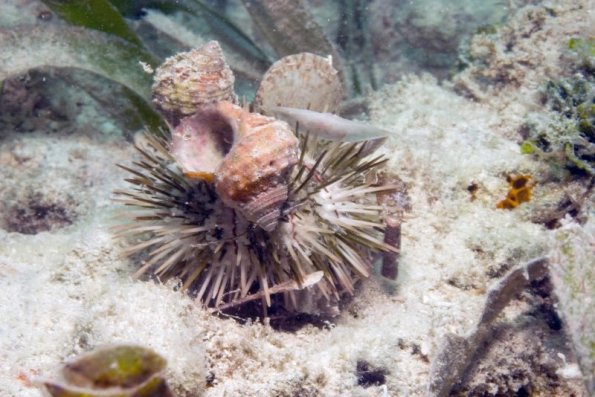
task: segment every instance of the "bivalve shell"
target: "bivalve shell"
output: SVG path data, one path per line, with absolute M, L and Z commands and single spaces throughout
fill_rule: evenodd
M 343 96 L 343 87 L 337 70 L 333 67 L 331 57 L 323 57 L 310 53 L 302 53 L 284 57 L 273 64 L 264 75 L 255 97 L 254 104 L 255 110 L 268 115 L 267 108 L 276 107 L 285 107 L 307 109 L 319 112 L 327 112 L 332 113 L 336 112 Z
M 42 381 L 43 388 L 53 397 L 174 397 L 163 376 L 167 361 L 156 353 L 143 347 L 126 345 L 116 345 L 104 347 L 82 355 L 64 365 L 61 372 L 62 379 L 55 381 Z
M 177 125 L 181 118 L 194 114 L 197 110 L 198 106 L 221 101 L 229 101 L 233 102 L 237 100 L 234 90 L 234 76 L 223 55 L 220 45 L 215 41 L 211 41 L 200 47 L 190 51 L 177 54 L 169 58 L 156 70 L 153 87 L 153 102 L 156 106 L 172 124 Z

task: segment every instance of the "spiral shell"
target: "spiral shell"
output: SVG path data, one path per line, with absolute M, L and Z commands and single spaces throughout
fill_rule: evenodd
M 287 123 L 254 113 L 244 113 L 237 122 L 241 136 L 225 157 L 216 173 L 215 186 L 217 192 L 224 203 L 238 210 L 248 219 L 268 231 L 274 230 L 281 214 L 281 208 L 287 199 L 288 193 L 288 179 L 293 168 L 299 158 L 299 144 L 298 140 L 289 127 Z
M 160 111 L 175 125 L 182 118 L 194 114 L 198 106 L 221 101 L 228 101 L 235 102 L 237 98 L 234 92 L 234 75 L 225 60 L 220 45 L 215 41 L 211 41 L 200 47 L 190 51 L 177 54 L 169 58 L 156 70 L 153 87 L 153 102 Z
M 309 53 L 301 53 L 284 57 L 273 64 L 264 75 L 255 97 L 254 104 L 255 110 L 268 114 L 267 109 L 271 107 L 287 107 L 314 110 L 313 111 L 334 113 L 338 108 L 343 96 L 343 87 L 337 70 L 333 67 L 331 57 L 323 57 Z
M 229 102 L 223 101 L 215 104 L 202 106 L 195 115 L 183 119 L 172 135 L 171 154 L 187 177 L 212 182 L 222 202 L 238 211 L 248 220 L 268 231 L 275 229 L 281 213 L 281 207 L 287 199 L 289 174 L 299 159 L 299 142 L 287 123 L 249 111 Z
M 234 144 L 216 172 L 215 189 L 223 202 L 236 209 L 246 218 L 269 232 L 276 227 L 281 213 L 281 207 L 287 199 L 288 191 L 288 178 L 299 157 L 299 142 L 287 123 L 255 113 L 251 113 L 230 103 L 220 103 L 219 107 L 222 113 L 226 115 L 235 132 Z

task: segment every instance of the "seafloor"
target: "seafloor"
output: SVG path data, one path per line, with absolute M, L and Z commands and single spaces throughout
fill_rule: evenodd
M 112 191 L 124 186 L 125 173 L 115 165 L 136 158 L 132 143 L 141 133 L 128 130 L 100 106 L 93 96 L 109 95 L 109 89 L 101 85 L 93 95 L 78 91 L 51 70 L 29 72 L 19 103 L 0 101 L 0 396 L 41 396 L 35 380 L 54 376 L 60 363 L 94 347 L 118 342 L 149 346 L 168 360 L 166 379 L 179 396 L 427 396 L 433 362 L 447 334 L 466 335 L 474 330 L 486 299 L 486 293 L 509 269 L 545 254 L 552 258 L 552 267 L 565 268 L 558 244 L 568 233 L 582 238 L 583 272 L 570 276 L 581 278 L 583 300 L 577 305 L 559 305 L 549 279 L 534 284 L 513 298 L 470 363 L 452 395 L 479 396 L 587 396 L 585 366 L 579 367 L 576 338 L 593 341 L 593 197 L 587 197 L 580 212 L 560 213 L 555 228 L 549 215 L 566 196 L 581 196 L 582 181 L 562 181 L 543 160 L 520 152 L 521 132 L 530 114 L 546 114 L 539 92 L 547 80 L 563 77 L 574 60 L 568 54 L 569 38 L 593 35 L 589 4 L 577 1 L 509 5 L 509 15 L 492 36 L 475 37 L 471 47 L 481 61 L 441 80 L 429 73 L 408 73 L 369 95 L 370 122 L 393 132 L 382 149 L 391 158 L 388 166 L 407 184 L 412 208 L 403 225 L 399 275 L 394 283 L 376 275 L 359 283 L 355 296 L 344 303 L 338 317 L 320 319 L 304 318 L 276 327 L 257 319 L 246 322 L 210 314 L 172 285 L 132 278 L 136 263 L 121 256 L 124 242 L 114 238 L 112 229 L 120 207 L 112 201 Z M 508 191 L 507 175 L 530 175 L 535 181 L 533 199 L 512 210 L 496 208 Z M 40 12 L 33 1 L 10 1 L 1 20 L 8 27 L 10 14 Z

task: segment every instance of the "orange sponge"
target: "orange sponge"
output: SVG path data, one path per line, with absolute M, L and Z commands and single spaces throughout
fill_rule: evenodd
M 509 175 L 507 178 L 510 188 L 506 198 L 497 204 L 497 208 L 504 209 L 513 209 L 522 203 L 530 201 L 532 196 L 532 189 L 535 183 L 532 177 L 527 175 Z

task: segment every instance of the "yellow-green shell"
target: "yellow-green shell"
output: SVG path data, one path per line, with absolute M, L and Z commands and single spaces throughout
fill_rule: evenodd
M 162 376 L 167 361 L 151 350 L 139 346 L 119 345 L 102 348 L 80 356 L 74 360 L 65 364 L 61 371 L 62 379 L 55 381 L 46 381 L 42 384 L 51 397 L 164 397 L 173 396 Z

